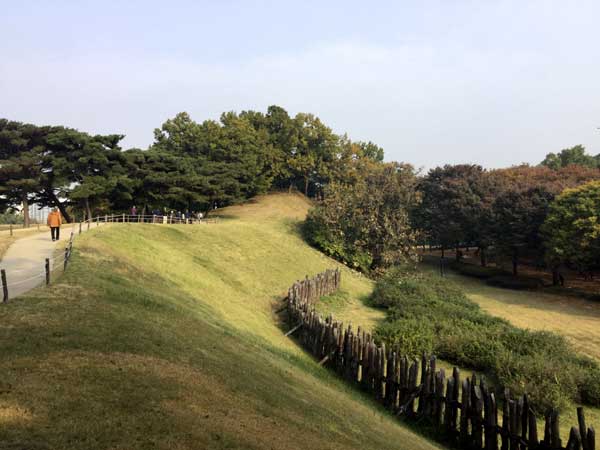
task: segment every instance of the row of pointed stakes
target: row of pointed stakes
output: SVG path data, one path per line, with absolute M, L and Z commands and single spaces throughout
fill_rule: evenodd
M 503 391 L 501 402 L 497 401 L 496 394 L 482 378 L 473 377 L 462 380 L 457 367 L 447 379 L 444 368 L 436 370 L 436 358 L 423 356 L 420 361 L 399 355 L 398 350 L 386 348 L 385 344 L 376 345 L 372 336 L 359 328 L 354 334 L 351 324 L 346 328 L 331 317 L 323 318 L 315 312 L 314 304 L 321 296 L 333 293 L 340 286 L 341 274 L 336 268 L 295 283 L 289 290 L 287 301 L 289 324 L 297 333 L 299 342 L 318 359 L 350 382 L 373 394 L 375 398 L 394 414 L 416 420 L 426 419 L 446 437 L 462 448 L 491 450 L 566 449 L 595 450 L 595 432 L 593 427 L 587 427 L 582 407 L 577 409 L 578 427 L 572 427 L 565 448 L 560 436 L 558 411 L 549 411 L 545 417 L 543 438 L 539 440 L 537 417 L 526 396 L 512 399 L 508 390 Z M 502 421 L 498 416 L 500 402 Z

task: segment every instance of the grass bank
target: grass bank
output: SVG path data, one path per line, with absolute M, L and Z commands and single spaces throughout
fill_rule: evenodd
M 307 246 L 296 231 L 310 204 L 303 197 L 292 195 L 273 195 L 221 212 L 223 219 L 218 224 L 186 227 L 126 224 L 92 230 L 77 241 L 69 270 L 48 289 L 39 289 L 0 308 L 0 339 L 3 343 L 0 370 L 0 447 L 7 448 L 130 449 L 213 449 L 352 449 L 433 449 L 435 445 L 407 429 L 365 397 L 351 389 L 317 364 L 289 339 L 283 336 L 276 311 L 288 286 L 298 278 L 334 266 L 334 262 Z M 357 301 L 371 289 L 370 281 L 344 270 L 342 287 L 352 301 Z

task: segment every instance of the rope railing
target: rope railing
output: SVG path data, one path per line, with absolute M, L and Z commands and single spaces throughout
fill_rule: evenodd
M 6 269 L 0 269 L 0 279 L 2 290 L 2 303 L 8 302 L 10 291 L 14 288 L 31 282 L 37 279 L 45 279 L 45 284 L 49 285 L 51 281 L 51 274 L 59 271 L 61 267 L 63 272 L 66 270 L 71 257 L 73 242 L 76 236 L 80 235 L 83 231 L 91 228 L 100 226 L 100 224 L 121 223 L 152 224 L 181 225 L 186 225 L 212 223 L 216 222 L 216 219 L 178 217 L 175 215 L 140 215 L 113 214 L 109 215 L 101 215 L 77 222 L 73 222 L 69 239 L 65 248 L 64 252 L 44 259 L 43 270 L 34 275 L 30 275 L 22 279 L 17 276 L 13 276 L 15 272 L 25 272 L 29 270 L 25 269 L 17 269 L 10 273 L 8 278 Z

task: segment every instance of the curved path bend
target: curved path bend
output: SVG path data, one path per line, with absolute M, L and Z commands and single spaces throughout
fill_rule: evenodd
M 6 251 L 4 256 L 0 262 L 0 269 L 5 269 L 10 300 L 36 287 L 45 282 L 45 259 L 50 258 L 50 270 L 53 270 L 54 264 L 62 264 L 60 256 L 54 260 L 52 259 L 57 248 L 64 247 L 68 242 L 73 226 L 62 226 L 60 241 L 52 242 L 50 232 L 40 232 L 20 238 L 13 242 Z M 3 299 L 0 292 L 0 301 Z

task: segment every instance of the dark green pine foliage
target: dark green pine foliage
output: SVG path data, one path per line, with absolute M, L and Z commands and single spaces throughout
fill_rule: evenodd
M 40 188 L 44 175 L 42 169 L 43 165 L 44 151 L 43 141 L 44 131 L 36 126 L 0 119 L 0 204 L 3 210 L 11 206 L 23 205 L 23 213 L 25 226 L 29 225 L 28 205 Z

